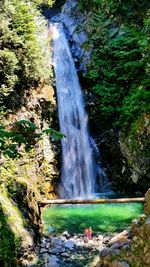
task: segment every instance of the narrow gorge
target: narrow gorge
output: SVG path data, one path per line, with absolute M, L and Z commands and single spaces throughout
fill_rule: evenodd
M 0 69 L 1 84 L 0 91 L 0 266 L 7 267 L 150 267 L 150 178 L 149 165 L 150 161 L 149 140 L 150 127 L 149 106 L 150 95 L 149 90 L 150 75 L 149 48 L 150 4 L 148 0 L 127 2 L 114 0 L 110 1 L 104 0 L 89 1 L 77 0 L 58 1 L 46 0 L 25 1 L 19 0 L 3 0 L 0 13 L 1 18 Z M 45 205 L 49 201 L 58 199 L 64 201 L 71 200 L 85 204 Z M 103 204 L 104 200 L 115 200 L 115 203 Z M 96 204 L 97 199 L 101 199 L 101 204 Z M 133 203 L 133 197 L 138 201 Z

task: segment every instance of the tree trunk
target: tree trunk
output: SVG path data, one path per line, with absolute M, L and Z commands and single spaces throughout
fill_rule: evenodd
M 39 202 L 39 206 L 43 207 L 47 205 L 58 204 L 101 204 L 118 203 L 123 203 L 136 202 L 140 202 L 144 203 L 145 202 L 145 198 L 144 197 L 141 197 L 137 198 L 128 198 L 110 199 L 45 199 Z

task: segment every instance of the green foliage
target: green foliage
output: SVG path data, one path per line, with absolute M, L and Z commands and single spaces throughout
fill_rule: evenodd
M 43 4 L 44 5 L 48 5 L 50 8 L 55 2 L 55 0 L 31 0 L 31 3 L 33 3 L 37 6 L 39 6 Z
M 26 152 L 33 148 L 36 142 L 37 141 L 41 139 L 43 135 L 50 135 L 51 138 L 57 141 L 64 137 L 65 136 L 61 133 L 56 131 L 50 128 L 40 131 L 39 130 L 35 124 L 29 121 L 23 120 L 21 120 L 13 124 L 11 130 L 7 130 L 2 126 L 0 126 L 0 152 L 4 154 L 6 156 L 12 158 L 20 157 L 21 155 L 21 151 L 19 151 L 19 149 L 23 144 L 23 146 Z
M 150 97 L 150 92 L 141 88 L 136 89 L 138 90 L 133 91 L 128 95 L 124 99 L 122 110 L 120 117 L 120 122 L 124 128 L 124 129 L 128 130 L 129 125 L 130 125 L 135 121 L 141 116 L 141 114 L 147 113 L 147 115 L 150 111 L 150 103 L 149 105 Z
M 4 266 L 8 267 L 11 266 L 16 266 L 16 264 L 15 260 L 16 254 L 15 250 L 16 248 L 14 239 L 15 239 L 14 235 L 12 232 L 7 220 L 7 218 L 2 209 L 1 204 L 0 207 L 0 238 L 1 242 L 0 247 L 0 261 L 3 267 Z
M 97 9 L 101 9 L 102 13 L 104 11 L 107 16 L 109 16 L 117 18 L 122 21 L 125 20 L 125 21 L 128 19 L 132 21 L 139 22 L 141 23 L 143 18 L 145 15 L 145 13 L 150 6 L 150 4 L 149 0 L 119 0 L 121 1 L 115 0 L 89 0 L 85 1 L 83 0 L 79 0 L 78 6 L 79 4 L 79 10 L 84 11 L 85 9 L 88 10 L 92 11 L 93 13 L 97 11 Z
M 50 135 L 53 139 L 57 141 L 64 137 L 65 137 L 65 135 L 59 132 L 54 130 L 55 129 L 49 128 L 44 130 L 43 129 L 42 133 L 48 135 Z
M 37 82 L 41 79 L 48 79 L 50 75 L 50 71 L 48 71 L 48 61 L 45 54 L 43 40 L 40 39 L 42 34 L 44 31 L 45 24 L 44 20 L 40 17 L 40 13 L 36 7 L 38 5 L 44 3 L 48 4 L 51 6 L 54 1 L 49 0 L 41 1 L 43 0 L 28 1 L 28 2 L 20 0 L 3 0 L 1 4 L 0 22 L 1 20 L 0 29 L 1 40 L 0 45 L 0 78 L 1 82 L 0 91 L 0 101 L 3 103 L 8 95 L 17 88 L 26 88 L 32 85 Z M 40 19 L 40 23 L 38 23 L 38 19 Z
M 1 82 L 1 89 L 0 94 L 6 96 L 11 92 L 12 92 L 13 89 L 18 80 L 18 78 L 16 74 L 15 74 L 19 67 L 18 64 L 18 60 L 16 56 L 13 52 L 6 48 L 6 49 L 0 51 L 0 77 L 2 77 Z M 6 73 L 5 74 L 5 75 L 2 74 Z
M 0 241 L 1 239 L 0 246 L 0 260 L 1 266 L 6 267 L 10 267 L 10 266 L 14 267 L 19 266 L 18 260 L 17 259 L 19 255 L 20 257 L 20 249 L 24 241 L 24 245 L 25 247 L 27 243 L 30 238 L 28 231 L 24 228 L 25 224 L 25 218 L 24 218 L 22 213 L 19 209 L 18 207 L 18 203 L 14 201 L 15 200 L 9 197 L 8 191 L 4 184 L 0 187 Z
M 150 1 L 118 1 L 114 0 L 110 1 L 104 0 L 96 0 L 90 3 L 92 12 L 90 14 L 90 18 L 87 25 L 87 31 L 90 41 L 89 45 L 92 47 L 91 62 L 88 67 L 88 71 L 86 77 L 88 79 L 89 89 L 92 91 L 96 98 L 96 104 L 92 112 L 97 121 L 101 122 L 99 127 L 120 127 L 123 131 L 128 132 L 132 122 L 136 121 L 144 112 L 149 112 L 150 106 L 149 104 L 150 100 L 149 83 L 150 85 L 150 33 L 149 29 L 150 23 L 150 11 L 145 9 L 150 6 Z M 84 6 L 84 1 L 78 1 Z

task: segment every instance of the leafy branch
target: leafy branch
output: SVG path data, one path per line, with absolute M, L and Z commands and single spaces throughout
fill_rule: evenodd
M 33 148 L 36 142 L 41 139 L 46 135 L 49 135 L 52 139 L 57 141 L 64 137 L 65 137 L 65 135 L 59 132 L 58 132 L 51 128 L 45 129 L 41 131 L 38 128 L 35 124 L 29 121 L 25 120 L 21 120 L 13 124 L 11 130 L 6 130 L 4 126 L 0 125 L 0 154 L 2 154 L 11 158 L 21 157 L 21 152 L 20 154 L 19 149 L 22 145 L 24 149 L 23 150 L 28 151 Z

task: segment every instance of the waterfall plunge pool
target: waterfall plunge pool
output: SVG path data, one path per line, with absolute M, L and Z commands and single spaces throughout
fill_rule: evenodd
M 101 204 L 69 205 L 53 205 L 49 207 L 44 208 L 42 218 L 43 216 L 44 228 L 44 233 L 48 233 L 48 229 L 51 225 L 55 232 L 56 233 L 60 234 L 66 231 L 72 234 L 82 234 L 87 227 L 92 227 L 93 233 L 112 233 L 116 232 L 121 231 L 129 227 L 132 221 L 133 220 L 143 213 L 143 203 L 126 203 L 116 204 Z

